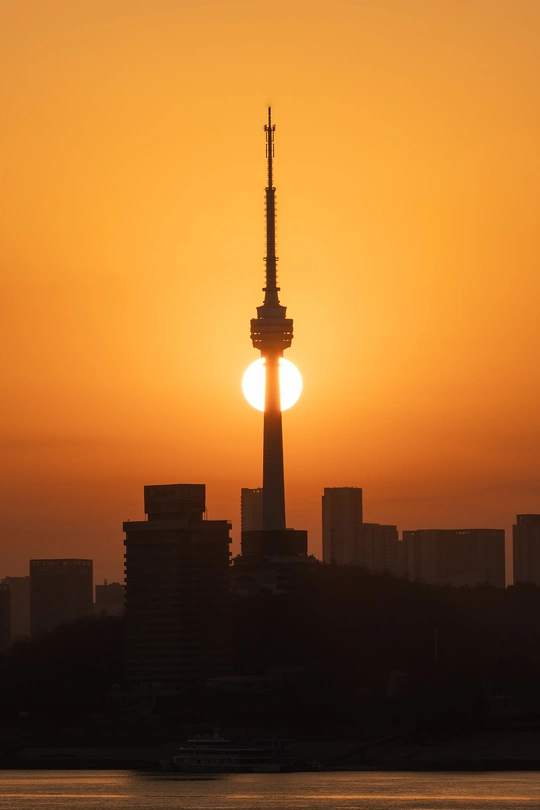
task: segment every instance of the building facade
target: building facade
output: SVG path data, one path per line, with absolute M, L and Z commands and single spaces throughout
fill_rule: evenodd
M 40 559 L 30 561 L 30 614 L 31 634 L 52 630 L 62 623 L 93 614 L 93 561 L 88 559 Z
M 361 544 L 362 536 L 363 509 L 362 502 L 362 489 L 355 487 L 325 488 L 322 498 L 322 525 L 323 547 L 323 562 L 328 563 L 334 562 L 338 564 L 358 564 L 358 550 Z
M 398 556 L 398 531 L 396 525 L 386 525 L 370 523 L 363 523 L 361 527 L 360 538 L 357 546 L 355 562 L 372 571 L 387 571 L 395 575 L 401 574 Z
M 30 635 L 30 576 L 14 577 L 8 576 L 0 580 L 0 583 L 9 585 L 11 602 L 11 635 L 12 641 L 29 637 Z
M 540 514 L 526 514 L 517 516 L 516 523 L 513 527 L 513 553 L 514 583 L 521 582 L 532 582 L 540 586 Z
M 226 521 L 204 520 L 205 506 L 205 486 L 201 484 L 175 484 L 144 487 L 146 521 L 126 522 L 123 526 L 125 534 L 126 639 L 125 643 L 126 677 L 132 686 L 155 683 L 174 688 L 184 685 L 203 682 L 209 678 L 230 674 L 232 663 L 230 613 L 229 547 L 231 525 Z
M 505 533 L 503 529 L 435 529 L 429 530 L 403 531 L 403 539 L 408 576 L 434 584 L 450 584 L 456 586 L 483 584 L 485 583 L 505 588 Z
M 262 488 L 241 488 L 241 531 L 259 531 L 263 529 L 262 512 Z
M 5 651 L 10 646 L 11 640 L 11 610 L 10 589 L 8 584 L 0 584 L 0 653 Z

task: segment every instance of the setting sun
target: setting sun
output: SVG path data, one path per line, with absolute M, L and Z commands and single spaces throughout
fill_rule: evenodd
M 249 365 L 244 375 L 242 382 L 242 390 L 249 404 L 260 411 L 264 411 L 265 385 L 265 361 L 263 357 Z M 302 379 L 300 373 L 294 364 L 284 358 L 280 358 L 280 379 L 281 411 L 286 410 L 293 406 L 299 398 L 302 390 Z

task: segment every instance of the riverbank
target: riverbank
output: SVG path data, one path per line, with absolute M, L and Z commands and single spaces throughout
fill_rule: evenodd
M 295 762 L 298 770 L 304 769 L 309 762 L 318 761 L 324 770 L 337 771 L 373 770 L 388 771 L 540 771 L 540 732 L 516 732 L 479 733 L 410 740 L 398 737 L 388 737 L 382 740 L 334 741 L 310 739 L 298 740 L 295 747 Z M 0 759 L 0 769 L 31 769 L 54 770 L 58 769 L 161 770 L 160 761 L 170 759 L 181 743 L 167 743 L 166 745 L 145 747 L 113 746 L 76 747 L 30 746 L 3 755 Z
M 540 770 L 540 731 L 502 731 L 498 732 L 482 732 L 438 737 L 428 736 L 412 739 L 396 736 L 350 748 L 327 759 L 327 767 L 342 770 L 372 769 L 387 770 L 423 771 L 438 770 L 442 771 L 525 770 Z

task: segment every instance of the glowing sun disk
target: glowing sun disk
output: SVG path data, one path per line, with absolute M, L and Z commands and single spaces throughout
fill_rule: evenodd
M 260 411 L 264 411 L 265 391 L 265 358 L 260 358 L 249 366 L 244 374 L 242 382 L 242 390 L 249 404 Z M 302 379 L 300 373 L 294 364 L 284 358 L 280 358 L 279 365 L 281 411 L 287 410 L 297 402 L 302 390 Z

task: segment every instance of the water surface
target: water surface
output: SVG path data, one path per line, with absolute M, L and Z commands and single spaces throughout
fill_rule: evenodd
M 191 777 L 165 774 L 145 774 L 123 771 L 0 771 L 0 810 L 145 810 L 532 810 L 540 806 L 540 774 L 534 772 L 456 773 L 338 772 Z

